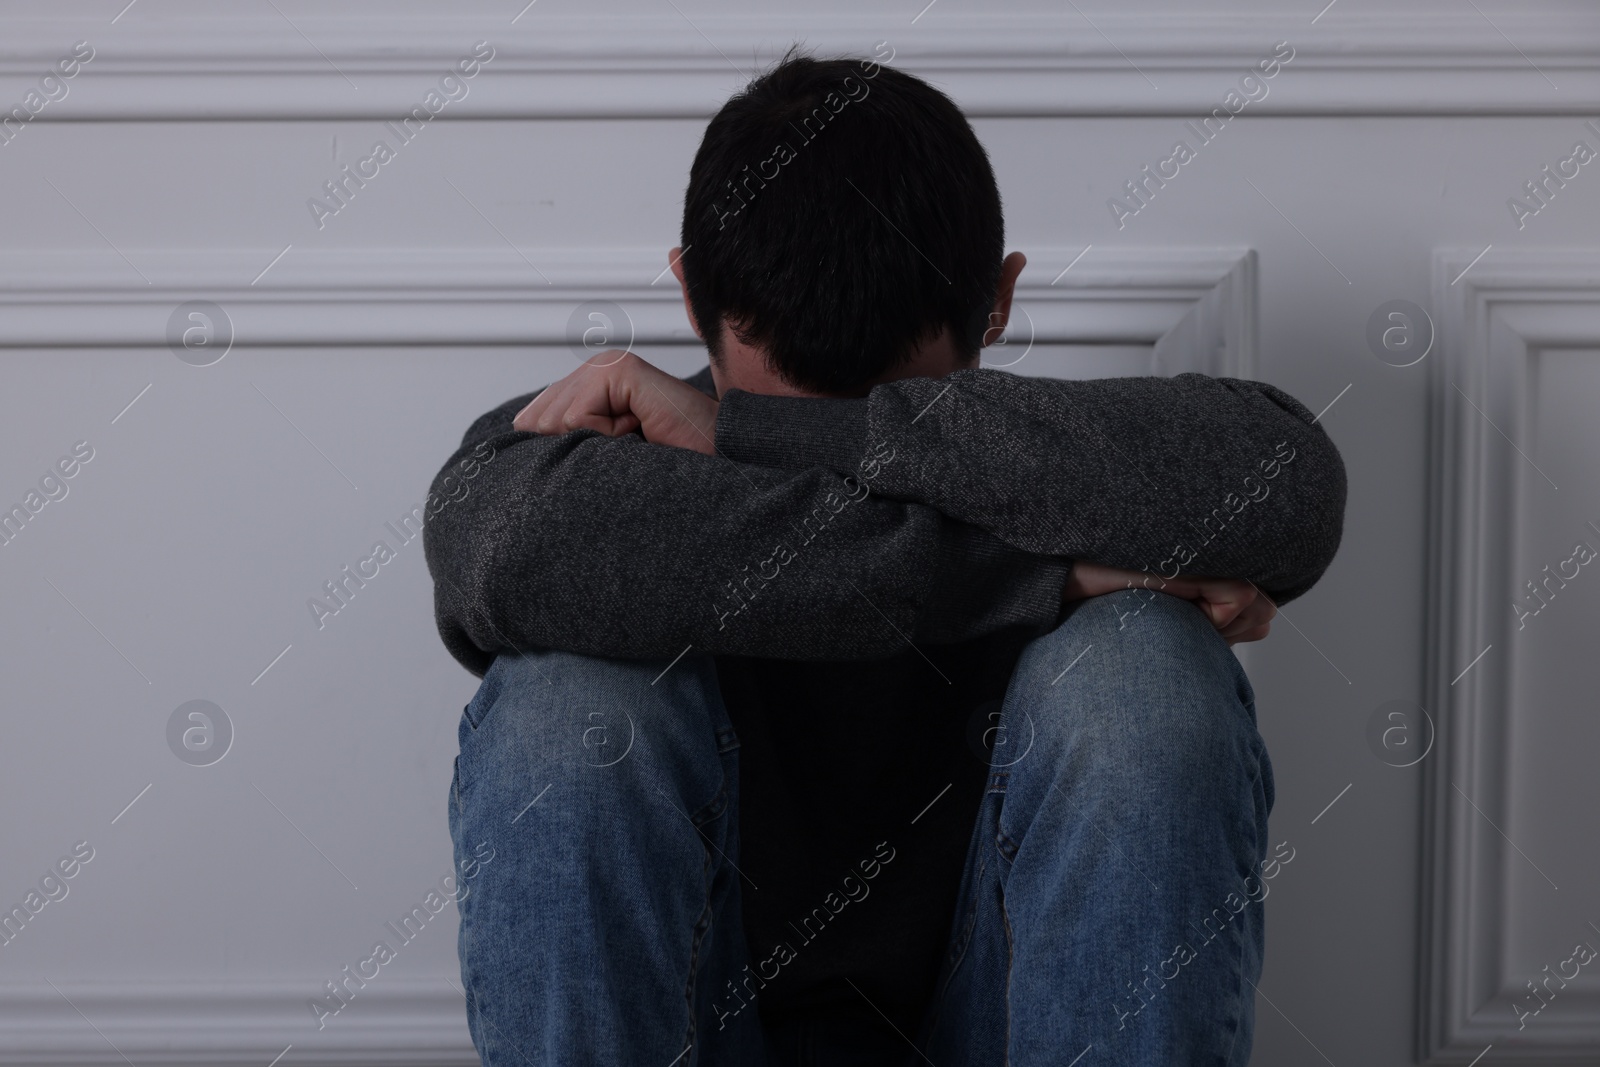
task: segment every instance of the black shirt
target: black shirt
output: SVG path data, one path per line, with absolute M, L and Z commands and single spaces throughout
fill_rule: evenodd
M 1027 635 L 1013 629 L 960 645 L 909 647 L 890 659 L 861 662 L 805 662 L 718 656 L 721 691 L 740 741 L 739 802 L 742 910 L 751 963 L 739 993 L 754 1000 L 766 1025 L 817 1015 L 887 1016 L 906 1036 L 914 1036 L 945 953 L 976 813 L 988 775 L 985 738 Z M 741 1010 L 741 1001 L 726 990 L 718 990 L 723 1010 Z

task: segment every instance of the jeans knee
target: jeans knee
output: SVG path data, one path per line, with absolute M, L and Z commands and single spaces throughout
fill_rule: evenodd
M 1168 645 L 1195 642 L 1202 646 L 1226 645 L 1197 602 L 1155 589 L 1135 587 L 1078 602 L 1065 624 L 1071 625 L 1075 616 L 1082 614 L 1080 627 L 1100 633 L 1105 639 L 1114 634 L 1131 642 L 1146 642 L 1152 645 Z
M 1153 785 L 1181 792 L 1205 791 L 1228 766 L 1261 773 L 1266 754 L 1255 725 L 1253 694 L 1242 668 L 1206 614 L 1195 603 L 1154 590 L 1132 589 L 1080 601 L 1057 629 L 1028 645 L 1007 693 L 1008 719 L 1019 709 L 1043 736 L 1056 736 L 1061 770 L 1082 782 L 1097 778 L 1133 795 Z
M 476 815 L 520 821 L 522 806 L 537 803 L 562 810 L 565 818 L 608 817 L 628 808 L 655 810 L 663 795 L 692 810 L 711 803 L 722 789 L 725 769 L 720 755 L 737 744 L 720 700 L 714 665 L 709 657 L 685 657 L 664 672 L 667 662 L 619 660 L 542 650 L 527 655 L 498 656 L 461 718 L 456 776 L 457 801 Z
M 1110 671 L 1126 683 L 1220 685 L 1230 686 L 1240 702 L 1253 709 L 1254 695 L 1244 671 L 1225 640 L 1196 602 L 1154 590 L 1134 588 L 1079 601 L 1058 628 L 1033 642 L 1028 651 L 1044 658 L 1058 658 L 1070 652 L 1074 662 L 1061 664 L 1075 672 L 1106 674 Z M 1072 677 L 1065 669 L 1050 679 L 1052 683 Z

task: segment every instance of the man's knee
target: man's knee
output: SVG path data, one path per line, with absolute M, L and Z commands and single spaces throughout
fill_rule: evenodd
M 720 752 L 733 742 L 717 689 L 715 669 L 709 657 L 684 657 L 663 674 L 666 662 L 609 659 L 555 651 L 540 651 L 524 655 L 498 657 L 463 715 L 460 728 L 459 797 L 464 806 L 501 808 L 512 805 L 505 818 L 521 818 L 516 806 L 534 801 L 567 811 L 612 812 L 644 795 L 659 803 L 662 794 L 681 804 L 714 795 L 721 785 Z
M 1155 590 L 1132 589 L 1080 601 L 1056 630 L 1029 644 L 1007 696 L 1043 734 L 1059 736 L 1068 749 L 1060 753 L 1075 774 L 1125 778 L 1132 784 L 1158 782 L 1173 789 L 1204 788 L 1206 779 L 1228 766 L 1255 768 L 1262 748 L 1254 719 L 1253 694 L 1241 667 L 1208 617 L 1195 603 Z
M 1177 645 L 1185 652 L 1188 646 L 1208 652 L 1226 648 L 1226 643 L 1198 603 L 1154 588 L 1134 587 L 1080 601 L 1063 624 L 1097 631 L 1103 636 L 1115 635 L 1130 638 L 1132 643 L 1147 642 L 1157 651 L 1174 651 L 1168 646 Z
M 1051 676 L 1051 689 L 1067 683 L 1074 674 L 1098 676 L 1102 684 L 1144 682 L 1156 685 L 1188 682 L 1208 687 L 1227 686 L 1242 703 L 1254 703 L 1247 679 L 1223 637 L 1197 603 L 1152 589 L 1135 588 L 1081 600 L 1054 631 L 1035 640 L 1028 653 L 1044 660 L 1071 653 L 1070 661 L 1063 661 L 1061 673 Z

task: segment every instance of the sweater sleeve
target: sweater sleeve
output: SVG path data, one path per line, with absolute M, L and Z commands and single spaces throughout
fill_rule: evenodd
M 878 385 L 866 397 L 851 399 L 785 398 L 731 390 L 720 400 L 716 447 L 731 459 L 793 472 L 817 464 L 834 471 L 853 470 L 872 455 L 872 442 L 886 442 L 896 457 L 872 484 L 880 496 L 928 505 L 955 520 L 977 525 L 1015 548 L 1159 574 L 1250 579 L 1280 605 L 1308 591 L 1328 568 L 1341 540 L 1347 478 L 1339 451 L 1308 409 L 1270 384 L 1197 374 L 1070 381 L 973 368 L 939 379 L 909 378 Z
M 423 531 L 425 554 L 435 585 L 435 617 L 445 645 L 464 666 L 481 677 L 497 651 L 546 648 L 625 658 L 673 657 L 687 651 L 799 660 L 882 659 L 912 642 L 952 643 L 1017 625 L 1042 633 L 1057 623 L 1071 560 L 1058 555 L 1031 553 L 922 503 L 886 499 L 876 494 L 876 477 L 895 462 L 862 465 L 849 476 L 820 466 L 790 472 L 647 442 L 636 434 L 611 438 L 586 429 L 547 437 L 510 429 L 515 413 L 536 393 L 510 400 L 478 419 L 432 484 Z

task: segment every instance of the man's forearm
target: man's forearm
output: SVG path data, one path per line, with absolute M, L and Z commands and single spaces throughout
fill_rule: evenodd
M 1058 618 L 1070 559 L 1025 552 L 970 524 L 953 521 L 927 505 L 880 498 L 871 469 L 848 477 L 820 467 L 791 473 L 649 443 L 634 435 L 611 438 L 587 431 L 544 437 L 509 428 L 530 395 L 511 400 L 477 420 L 434 484 L 439 496 L 461 459 L 489 446 L 496 458 L 479 469 L 468 490 L 431 518 L 423 531 L 440 629 L 453 655 L 480 674 L 497 651 L 542 647 L 621 657 L 675 656 L 690 646 L 701 652 L 810 660 L 879 658 L 903 648 L 907 640 L 952 643 L 1013 625 L 1043 632 Z
M 999 370 L 958 370 L 944 379 L 908 378 L 881 384 L 861 399 L 784 398 L 731 391 L 721 399 L 716 447 L 731 458 L 794 471 L 818 464 L 833 470 L 854 468 L 867 453 L 867 441 L 890 441 L 899 457 L 873 485 L 881 495 L 926 504 L 954 518 L 980 526 L 1014 547 L 1173 577 L 1180 574 L 1250 579 L 1281 604 L 1307 591 L 1327 568 L 1340 541 L 1346 490 L 1345 472 L 1339 452 L 1305 407 L 1272 385 L 1196 374 L 1075 381 L 1020 377 Z

